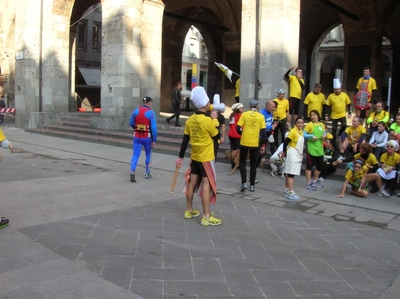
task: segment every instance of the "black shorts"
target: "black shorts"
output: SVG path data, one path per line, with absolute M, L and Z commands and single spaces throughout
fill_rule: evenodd
M 191 165 L 191 174 L 201 175 L 199 176 L 203 177 L 207 177 L 207 174 L 202 163 L 203 162 L 200 162 L 192 160 Z
M 289 113 L 291 114 L 298 115 L 299 113 L 300 103 L 300 99 L 292 97 L 289 97 Z
M 307 157 L 307 163 L 306 170 L 311 170 L 314 165 L 318 171 L 322 171 L 324 166 L 324 156 L 313 156 L 308 153 L 308 151 L 306 151 Z

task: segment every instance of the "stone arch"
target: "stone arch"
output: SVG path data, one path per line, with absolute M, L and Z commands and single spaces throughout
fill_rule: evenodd
M 203 37 L 207 47 L 208 61 L 207 91 L 210 96 L 216 93 L 222 94 L 222 98 L 224 98 L 223 76 L 220 70 L 215 66 L 214 62 L 224 62 L 225 56 L 227 51 L 240 51 L 240 10 L 238 11 L 237 3 L 232 4 L 231 1 L 220 1 L 214 0 L 206 2 L 196 6 L 192 4 L 188 6 L 176 5 L 175 1 L 164 0 L 166 6 L 163 19 L 162 54 L 161 102 L 161 111 L 170 111 L 170 104 L 171 92 L 176 82 L 180 80 L 181 76 L 182 50 L 186 35 L 191 25 L 195 26 L 199 31 Z M 226 42 L 227 35 L 236 37 L 237 41 Z

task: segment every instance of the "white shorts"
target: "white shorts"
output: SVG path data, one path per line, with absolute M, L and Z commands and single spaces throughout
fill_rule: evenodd
M 9 143 L 10 142 L 6 139 L 5 139 L 1 141 L 0 142 L 0 146 L 6 149 L 8 149 Z

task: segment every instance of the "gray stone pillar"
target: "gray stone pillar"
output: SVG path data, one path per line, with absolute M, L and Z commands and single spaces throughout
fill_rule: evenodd
M 299 44 L 300 6 L 300 0 L 273 0 L 269 1 L 255 0 L 242 0 L 242 21 L 241 44 L 241 91 L 240 98 L 242 103 L 248 103 L 249 99 L 255 98 L 257 95 L 260 102 L 260 107 L 264 105 L 267 100 L 276 98 L 278 88 L 283 88 L 288 92 L 288 85 L 283 79 L 284 73 L 288 70 L 291 65 L 298 66 Z M 258 78 L 260 85 L 257 85 L 256 79 Z
M 145 96 L 150 96 L 153 100 L 153 105 L 152 107 L 157 116 L 160 112 L 160 98 L 161 76 L 161 67 L 162 63 L 161 59 L 162 37 L 162 23 L 164 7 L 163 1 L 155 0 L 148 0 L 143 2 L 142 28 L 141 41 L 141 53 L 140 76 L 141 92 L 140 94 L 141 98 Z
M 162 25 L 162 18 L 164 6 L 161 1 L 150 0 L 146 1 L 136 0 L 132 1 L 125 1 L 124 5 L 120 4 L 116 5 L 111 1 L 103 1 L 102 14 L 103 19 L 102 28 L 103 32 L 102 51 L 101 108 L 102 106 L 101 118 L 92 118 L 91 125 L 98 128 L 115 129 L 126 128 L 132 111 L 141 104 L 142 97 L 149 96 L 154 100 L 153 108 L 157 115 L 160 111 L 161 57 Z

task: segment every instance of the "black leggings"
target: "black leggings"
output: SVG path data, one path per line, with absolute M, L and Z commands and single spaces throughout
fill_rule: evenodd
M 250 185 L 254 185 L 255 183 L 257 164 L 257 160 L 259 152 L 259 148 L 258 147 L 252 148 L 254 147 L 245 147 L 241 146 L 240 149 L 240 171 L 242 184 L 246 183 L 247 180 L 246 175 L 247 177 L 246 168 L 246 158 L 248 153 L 250 153 Z
M 279 147 L 280 143 L 283 143 L 285 138 L 284 138 L 286 131 L 286 126 L 287 120 L 286 118 L 284 119 L 279 121 L 274 131 L 275 145 L 276 148 Z M 280 130 L 281 141 L 279 142 L 278 137 L 279 137 L 278 133 Z

